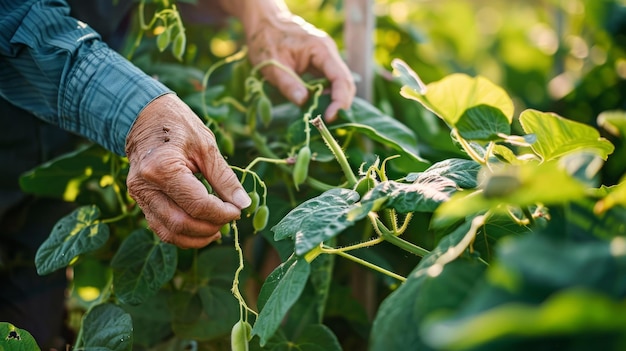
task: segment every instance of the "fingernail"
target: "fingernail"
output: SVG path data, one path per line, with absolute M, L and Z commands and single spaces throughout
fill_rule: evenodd
M 237 189 L 233 195 L 233 204 L 239 208 L 242 209 L 247 208 L 251 203 L 251 199 L 243 189 L 239 188 L 240 189 Z
M 292 99 L 296 104 L 300 105 L 304 103 L 306 99 L 307 95 L 307 92 L 305 88 L 301 87 L 295 89 L 292 93 Z

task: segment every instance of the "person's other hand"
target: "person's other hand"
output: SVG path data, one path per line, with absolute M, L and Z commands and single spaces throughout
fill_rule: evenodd
M 213 134 L 186 104 L 173 94 L 165 94 L 147 105 L 137 118 L 127 137 L 126 150 L 130 165 L 127 183 L 129 193 L 141 208 L 151 229 L 165 242 L 171 243 L 183 248 L 197 248 L 205 246 L 221 237 L 219 231 L 221 226 L 240 217 L 241 209 L 250 205 L 250 200 L 235 174 L 230 168 L 220 153 Z M 202 173 L 218 196 L 210 195 L 204 185 L 196 178 L 195 173 Z
M 260 1 L 255 3 L 260 8 L 251 8 L 241 15 L 246 33 L 249 58 L 253 65 L 273 58 L 299 74 L 306 72 L 318 73 L 326 77 L 331 84 L 331 102 L 325 112 L 324 117 L 328 122 L 334 120 L 339 110 L 349 108 L 355 95 L 356 89 L 351 73 L 346 64 L 342 61 L 335 43 L 326 33 L 316 28 L 301 18 L 293 15 L 284 7 L 274 7 L 273 1 Z M 261 70 L 266 79 L 280 90 L 282 94 L 293 102 L 299 105 L 303 104 L 308 98 L 308 91 L 299 80 L 275 66 L 269 65 Z

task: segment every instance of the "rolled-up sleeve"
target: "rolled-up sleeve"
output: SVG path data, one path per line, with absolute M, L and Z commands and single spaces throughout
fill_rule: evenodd
M 123 156 L 126 137 L 136 117 L 147 104 L 159 96 L 171 92 L 168 88 L 140 70 L 101 41 L 99 34 L 86 24 L 69 16 L 70 9 L 66 2 L 61 0 L 30 0 L 26 1 L 0 0 L 0 95 L 13 104 L 31 112 L 38 117 L 62 128 L 90 139 Z

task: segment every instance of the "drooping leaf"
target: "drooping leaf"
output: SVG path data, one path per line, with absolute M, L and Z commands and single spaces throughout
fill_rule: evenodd
M 21 329 L 7 322 L 0 322 L 0 351 L 41 351 L 36 341 L 33 337 L 27 330 Z
M 393 69 L 393 75 L 399 79 L 403 86 L 406 86 L 414 91 L 419 94 L 425 94 L 427 89 L 425 85 L 417 73 L 412 70 L 403 60 L 397 58 L 392 60 L 391 65 Z
M 122 244 L 113 258 L 111 265 L 114 270 L 114 284 L 116 296 L 125 304 L 139 304 L 147 298 L 152 296 L 168 281 L 173 277 L 177 262 L 177 254 L 175 246 L 161 241 L 152 233 L 144 229 L 140 229 L 133 232 Z
M 133 327 L 130 315 L 124 311 L 121 307 L 110 303 L 98 305 L 91 309 L 84 319 L 82 324 L 83 330 L 83 340 L 84 350 L 89 351 L 105 351 L 128 351 L 132 349 L 133 343 Z
M 297 255 L 302 255 L 316 247 L 322 242 L 332 238 L 348 227 L 355 223 L 355 219 L 349 219 L 347 215 L 353 203 L 357 201 L 359 197 L 358 193 L 352 190 L 338 188 L 334 188 L 325 192 L 319 196 L 304 202 L 290 212 L 277 224 L 272 228 L 275 240 L 281 240 L 290 237 L 295 239 L 295 251 Z
M 534 110 L 526 110 L 520 114 L 520 122 L 523 129 L 527 134 L 535 134 L 537 138 L 536 142 L 531 145 L 532 149 L 545 161 L 556 159 L 573 152 L 586 151 L 593 152 L 605 160 L 614 151 L 614 146 L 607 140 L 601 137 L 598 131 L 593 127 L 574 121 L 569 120 L 552 113 L 546 113 Z
M 60 198 L 66 201 L 75 201 L 85 189 L 85 184 L 92 179 L 99 180 L 103 177 L 110 174 L 110 167 L 109 162 L 111 157 L 115 157 L 112 153 L 97 145 L 78 149 L 47 162 L 22 175 L 19 180 L 21 189 L 25 192 L 48 197 Z
M 464 139 L 485 141 L 498 140 L 502 139 L 502 135 L 509 135 L 511 132 L 510 121 L 501 110 L 495 107 L 487 105 L 478 105 L 468 108 L 460 117 L 456 124 L 459 133 Z
M 271 273 L 266 280 L 259 295 L 259 306 L 261 310 L 252 330 L 252 334 L 260 336 L 261 342 L 261 346 L 265 345 L 276 331 L 289 309 L 296 301 L 300 296 L 308 280 L 310 273 L 310 264 L 302 258 L 294 256 L 282 264 Z M 260 302 L 263 300 L 267 301 L 264 303 Z
M 453 311 L 460 308 L 460 304 L 464 300 L 485 270 L 485 265 L 477 261 L 464 258 L 459 258 L 443 266 L 437 264 L 437 259 L 447 252 L 450 248 L 459 243 L 470 227 L 469 221 L 449 235 L 443 238 L 437 246 L 429 255 L 425 256 L 407 278 L 405 282 L 382 302 L 373 323 L 370 339 L 370 350 L 375 351 L 398 350 L 428 350 L 419 332 L 421 325 L 430 315 L 439 311 Z
M 406 86 L 401 89 L 401 95 L 406 98 L 415 100 L 444 120 L 450 127 L 456 127 L 459 120 L 466 110 L 476 106 L 485 105 L 490 106 L 501 111 L 507 119 L 508 123 L 511 124 L 514 110 L 513 102 L 505 91 L 485 78 L 480 76 L 473 78 L 464 74 L 452 74 L 439 81 L 428 84 L 425 94 L 420 94 L 411 88 Z
M 340 111 L 340 114 L 351 123 L 340 124 L 329 127 L 332 129 L 349 129 L 356 130 L 370 138 L 392 148 L 396 152 L 401 155 L 409 157 L 412 161 L 418 164 L 420 168 L 426 168 L 429 162 L 421 158 L 418 148 L 418 141 L 413 131 L 396 119 L 385 114 L 366 101 L 356 97 L 349 111 Z
M 78 208 L 68 215 L 60 219 L 54 227 L 50 235 L 42 244 L 36 253 L 35 262 L 38 274 L 43 275 L 48 274 L 58 269 L 68 266 L 73 259 L 78 255 L 93 251 L 101 247 L 109 239 L 109 227 L 105 224 L 99 222 L 100 210 L 94 205 Z

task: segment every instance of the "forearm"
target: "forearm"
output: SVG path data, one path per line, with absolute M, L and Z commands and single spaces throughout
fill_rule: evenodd
M 123 154 L 126 135 L 138 114 L 152 99 L 170 91 L 165 87 L 146 75 L 102 42 L 98 33 L 85 24 L 69 16 L 69 8 L 64 1 L 33 1 L 15 2 L 11 0 L 0 0 L 0 9 L 5 14 L 0 19 L 0 96 L 40 118 L 67 130 L 84 136 L 119 154 Z

